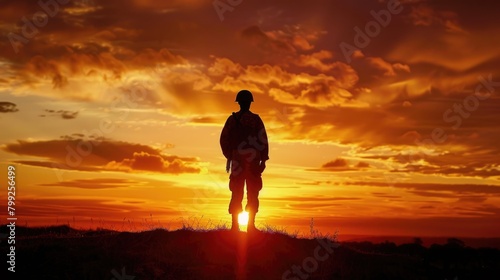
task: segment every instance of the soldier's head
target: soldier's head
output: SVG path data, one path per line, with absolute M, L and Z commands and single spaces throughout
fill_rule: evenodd
M 253 96 L 251 92 L 247 90 L 242 90 L 237 93 L 237 94 L 235 102 L 239 102 L 238 103 L 240 106 L 241 110 L 249 110 L 251 102 L 253 102 Z

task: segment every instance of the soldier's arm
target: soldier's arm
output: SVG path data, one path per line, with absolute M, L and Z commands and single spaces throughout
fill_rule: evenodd
M 269 145 L 267 133 L 263 122 L 261 118 L 259 116 L 259 140 L 262 144 L 264 147 L 262 151 L 261 152 L 261 160 L 266 161 L 269 159 Z
M 231 115 L 226 121 L 226 122 L 222 130 L 220 137 L 220 144 L 223 155 L 227 158 L 225 159 L 230 159 L 231 157 L 230 137 L 230 132 L 232 123 L 231 120 Z

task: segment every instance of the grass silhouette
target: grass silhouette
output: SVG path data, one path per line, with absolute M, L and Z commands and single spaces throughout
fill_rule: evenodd
M 310 236 L 301 238 L 297 232 L 288 233 L 286 228 L 263 224 L 258 226 L 260 233 L 230 232 L 227 222 L 193 217 L 183 220 L 180 228 L 172 229 L 155 221 L 151 215 L 141 226 L 148 226 L 147 230 L 135 231 L 132 222 L 125 221 L 121 228 L 129 226 L 128 231 L 101 228 L 93 229 L 75 229 L 67 225 L 44 227 L 16 227 L 16 277 L 28 279 L 248 279 L 451 279 L 496 279 L 500 274 L 500 250 L 489 248 L 471 249 L 458 239 L 449 239 L 448 244 L 425 247 L 418 243 L 397 245 L 390 242 L 375 244 L 368 242 L 344 242 L 329 253 L 324 244 L 337 241 L 337 232 L 322 234 L 315 227 L 313 218 L 310 223 Z M 1 242 L 0 249 L 5 253 L 8 248 L 7 242 Z M 7 232 L 5 225 L 0 228 L 0 232 Z

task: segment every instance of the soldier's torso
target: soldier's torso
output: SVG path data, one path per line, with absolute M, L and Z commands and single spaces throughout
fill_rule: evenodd
M 259 131 L 261 128 L 261 121 L 259 116 L 249 111 L 245 112 L 238 112 L 233 114 L 233 123 L 230 137 L 231 138 L 233 153 L 233 159 L 248 162 L 260 160 L 260 152 L 263 146 L 259 138 Z

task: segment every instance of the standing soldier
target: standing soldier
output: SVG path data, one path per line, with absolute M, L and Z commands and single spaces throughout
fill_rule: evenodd
M 242 90 L 236 95 L 236 100 L 240 107 L 240 111 L 233 113 L 228 118 L 221 133 L 220 142 L 222 151 L 227 160 L 226 171 L 231 170 L 230 177 L 229 187 L 232 193 L 231 200 L 229 206 L 229 213 L 232 214 L 232 230 L 239 231 L 238 216 L 242 211 L 242 203 L 244 192 L 244 186 L 246 181 L 247 193 L 247 204 L 245 209 L 249 214 L 249 219 L 247 229 L 248 232 L 255 231 L 255 217 L 259 207 L 258 195 L 263 186 L 261 175 L 266 167 L 266 161 L 269 159 L 268 154 L 269 149 L 266 131 L 263 123 L 259 115 L 255 114 L 250 111 L 250 105 L 254 100 L 251 92 L 247 90 Z

